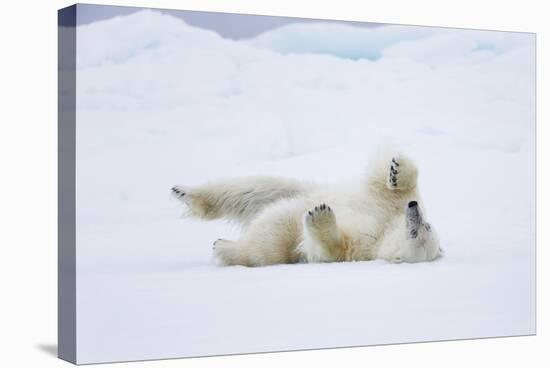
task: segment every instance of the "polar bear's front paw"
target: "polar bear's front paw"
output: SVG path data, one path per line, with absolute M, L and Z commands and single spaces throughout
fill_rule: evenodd
M 399 155 L 392 158 L 389 167 L 389 172 L 387 176 L 386 185 L 389 190 L 409 190 L 416 187 L 417 178 L 418 172 L 415 163 L 405 157 Z
M 322 205 L 317 206 L 305 214 L 305 221 L 306 225 L 316 228 L 322 228 L 335 223 L 335 217 L 334 212 L 329 206 L 325 204 L 320 204 Z
M 399 184 L 399 177 L 400 171 L 399 167 L 400 165 L 399 161 L 395 156 L 391 161 L 390 166 L 390 170 L 388 178 L 388 182 L 387 184 L 389 189 L 397 189 Z

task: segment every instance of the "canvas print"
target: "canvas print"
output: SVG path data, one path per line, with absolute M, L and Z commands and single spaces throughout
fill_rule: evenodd
M 59 357 L 77 364 L 405 343 L 535 334 L 535 34 L 527 33 L 190 11 L 90 5 L 76 5 L 59 11 Z

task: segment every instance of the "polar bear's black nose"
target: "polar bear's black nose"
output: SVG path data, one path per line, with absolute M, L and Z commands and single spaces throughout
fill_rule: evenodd
M 418 205 L 417 201 L 410 201 L 408 204 L 408 208 L 412 208 L 417 206 Z

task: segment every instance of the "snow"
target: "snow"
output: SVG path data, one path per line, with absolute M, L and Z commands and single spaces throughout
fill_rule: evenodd
M 529 334 L 535 333 L 535 299 L 534 34 L 397 26 L 362 28 L 330 23 L 293 24 L 270 31 L 250 40 L 234 41 L 150 10 L 77 27 L 77 320 L 78 362 L 83 363 L 226 354 Z M 236 239 L 239 229 L 223 222 L 201 222 L 181 217 L 183 210 L 169 194 L 173 184 L 193 185 L 223 177 L 265 174 L 335 182 L 360 176 L 371 153 L 381 145 L 390 145 L 415 158 L 421 170 L 419 179 L 430 222 L 438 229 L 446 256 L 433 263 L 391 265 L 382 261 L 349 263 L 285 265 L 256 268 L 214 266 L 211 261 L 211 243 L 218 238 Z
M 418 26 L 414 27 L 408 26 L 389 25 L 375 28 L 360 28 L 344 23 L 319 23 L 302 24 L 297 23 L 284 26 L 264 33 L 249 42 L 252 46 L 273 50 L 285 54 L 304 54 L 308 53 L 333 55 L 344 58 L 355 59 L 365 58 L 371 60 L 377 60 L 386 56 L 403 56 L 414 60 L 417 53 L 429 54 L 443 60 L 456 62 L 463 57 L 471 57 L 475 54 L 482 54 L 482 51 L 497 52 L 502 52 L 521 44 L 525 37 L 521 34 L 517 34 L 480 31 L 459 31 L 451 29 Z M 399 50 L 396 54 L 394 49 Z

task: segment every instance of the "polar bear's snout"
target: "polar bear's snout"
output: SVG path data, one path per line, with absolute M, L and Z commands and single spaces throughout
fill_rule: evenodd
M 418 231 L 422 223 L 422 218 L 418 204 L 416 201 L 409 201 L 406 211 L 407 235 L 408 238 L 412 239 L 416 239 L 418 235 Z
M 422 211 L 417 201 L 409 201 L 405 209 L 406 238 L 405 247 L 401 256 L 401 260 L 407 262 L 419 262 L 432 260 L 442 255 L 442 251 L 439 247 L 439 240 L 431 225 L 425 221 Z

